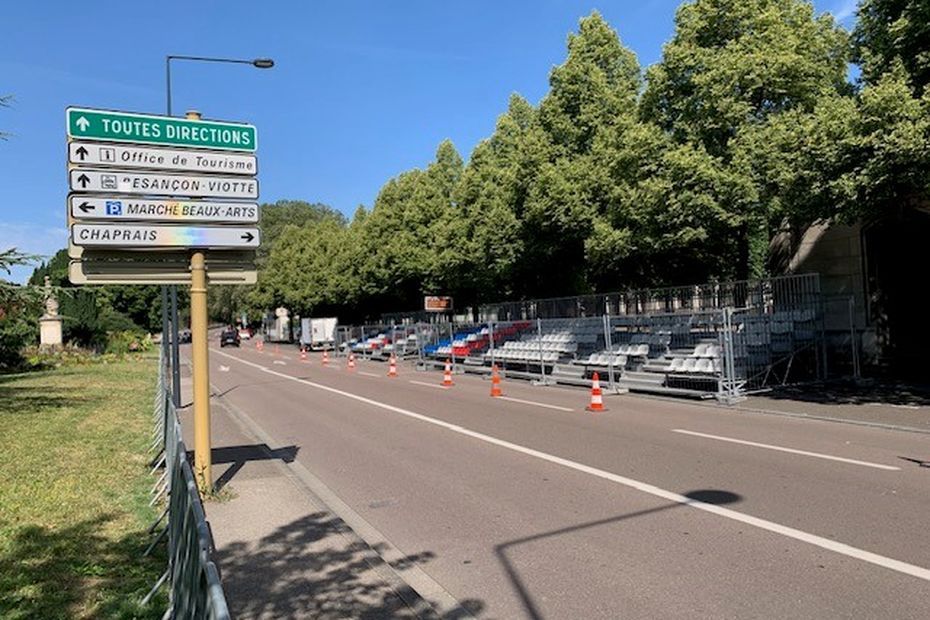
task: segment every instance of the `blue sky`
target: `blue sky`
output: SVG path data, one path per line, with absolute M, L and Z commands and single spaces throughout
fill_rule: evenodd
M 398 1 L 178 2 L 55 1 L 12 3 L 4 8 L 4 44 L 0 59 L 0 93 L 16 97 L 11 108 L 0 109 L 0 130 L 12 134 L 0 147 L 0 250 L 14 245 L 27 252 L 49 255 L 66 245 L 65 212 L 66 185 L 64 108 L 73 105 L 158 113 L 165 112 L 165 55 L 176 54 L 251 58 L 268 55 L 278 63 L 271 71 L 236 65 L 173 63 L 172 83 L 174 112 L 198 108 L 205 117 L 253 122 L 259 129 L 259 173 L 263 203 L 288 198 L 324 202 L 350 215 L 360 203 L 370 207 L 382 183 L 399 172 L 429 163 L 439 142 L 450 137 L 465 159 L 478 141 L 488 136 L 513 91 L 536 103 L 546 93 L 549 68 L 564 61 L 566 37 L 581 18 L 597 8 L 646 67 L 660 59 L 662 44 L 671 37 L 677 0 L 649 0 L 602 2 L 559 0 L 441 2 Z M 848 28 L 854 20 L 855 0 L 817 0 L 817 12 L 830 11 Z M 12 279 L 22 282 L 32 270 L 16 269 Z

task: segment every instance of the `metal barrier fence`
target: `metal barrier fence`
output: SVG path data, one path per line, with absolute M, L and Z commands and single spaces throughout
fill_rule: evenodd
M 347 327 L 341 350 L 372 359 L 386 359 L 392 351 L 417 360 L 420 369 L 440 368 L 449 360 L 455 372 L 489 373 L 492 365 L 497 365 L 505 375 L 527 378 L 538 384 L 563 383 L 589 386 L 595 372 L 607 388 L 702 397 L 734 402 L 752 391 L 839 376 L 858 376 L 860 355 L 850 299 L 814 296 L 813 279 L 784 281 L 786 293 L 770 294 L 778 285 L 756 289 L 758 295 L 752 306 L 641 314 L 458 323 L 425 323 Z
M 647 289 L 601 294 L 485 304 L 479 307 L 478 318 L 483 321 L 494 320 L 532 320 L 538 318 L 568 318 L 649 314 L 683 313 L 712 310 L 721 310 L 726 307 L 757 307 L 772 311 L 809 305 L 817 301 L 821 293 L 819 274 L 802 274 L 761 279 L 706 283 L 698 285 Z
M 167 523 L 155 537 L 146 554 L 163 540 L 167 539 L 168 565 L 166 570 L 142 602 L 147 603 L 165 582 L 169 585 L 169 606 L 162 618 L 228 620 L 230 616 L 216 565 L 212 560 L 213 543 L 194 476 L 187 455 L 187 449 L 182 439 L 181 428 L 168 386 L 166 366 L 160 358 L 154 412 L 154 432 L 152 449 L 160 452 L 153 473 L 163 466 L 163 472 L 153 488 L 153 505 L 167 494 L 167 505 L 158 520 L 150 527 L 153 533 L 167 516 Z

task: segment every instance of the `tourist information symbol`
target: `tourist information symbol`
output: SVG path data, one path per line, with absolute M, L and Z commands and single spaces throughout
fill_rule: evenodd
M 68 271 L 74 283 L 154 283 L 171 284 L 191 282 L 195 271 L 203 277 L 203 265 L 207 264 L 206 278 L 217 283 L 255 283 L 254 251 L 260 244 L 257 168 L 257 131 L 253 125 L 222 121 L 206 121 L 195 115 L 185 118 L 75 107 L 65 110 L 68 140 L 69 190 L 67 209 L 70 230 L 69 256 L 73 259 Z
M 74 139 L 91 139 L 101 141 L 118 142 L 251 152 L 257 150 L 257 132 L 253 125 L 224 122 L 196 120 L 163 116 L 72 107 L 66 109 L 68 137 Z
M 123 144 L 97 143 L 82 141 L 69 142 L 69 163 L 73 165 L 99 167 L 114 167 L 133 169 L 152 169 L 191 172 L 244 175 L 253 176 L 257 173 L 257 161 L 255 155 L 226 152 L 208 152 L 174 148 L 142 147 Z

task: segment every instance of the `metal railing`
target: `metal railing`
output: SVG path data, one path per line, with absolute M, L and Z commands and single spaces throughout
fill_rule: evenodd
M 358 326 L 342 326 L 341 350 L 379 360 L 402 344 L 406 357 L 416 357 L 421 369 L 441 368 L 448 359 L 454 371 L 489 373 L 491 365 L 498 365 L 503 373 L 523 377 L 542 384 L 557 382 L 583 384 L 590 381 L 595 371 L 610 390 L 616 388 L 716 398 L 732 403 L 749 393 L 789 385 L 833 378 L 860 377 L 863 352 L 862 333 L 856 329 L 856 310 L 852 298 L 823 296 L 818 273 L 598 295 L 512 302 L 482 306 L 480 322 L 465 322 L 449 316 L 447 321 L 387 323 Z
M 167 504 L 162 514 L 149 530 L 153 533 L 167 516 L 167 522 L 155 537 L 146 554 L 163 540 L 167 539 L 168 567 L 142 602 L 147 603 L 164 584 L 168 583 L 169 605 L 162 618 L 228 620 L 230 616 L 217 567 L 212 559 L 214 546 L 195 478 L 187 457 L 187 449 L 183 441 L 180 425 L 172 399 L 164 359 L 160 358 L 154 412 L 154 429 L 152 451 L 159 450 L 159 456 L 152 473 L 163 467 L 163 471 L 152 490 L 152 504 L 159 502 L 167 494 Z
M 454 372 L 488 373 L 495 364 L 504 375 L 526 378 L 538 384 L 562 383 L 588 385 L 596 371 L 605 387 L 734 401 L 759 390 L 843 376 L 859 376 L 861 339 L 853 328 L 853 309 L 850 299 L 815 296 L 816 280 L 803 278 L 795 280 L 781 280 L 756 289 L 750 306 L 656 313 L 500 321 L 345 326 L 345 351 L 373 359 L 386 359 L 389 351 L 402 351 L 417 360 L 420 370 L 442 368 L 448 359 Z
M 809 305 L 817 301 L 821 293 L 819 274 L 801 274 L 753 280 L 713 282 L 696 285 L 635 290 L 619 292 L 485 304 L 479 307 L 478 315 L 480 320 L 533 320 L 539 318 L 572 318 L 608 315 L 613 316 L 674 313 L 683 313 L 722 309 L 726 307 L 761 307 L 771 311 Z

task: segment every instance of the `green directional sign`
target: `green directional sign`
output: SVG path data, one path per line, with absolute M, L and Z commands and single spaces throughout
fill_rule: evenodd
M 255 152 L 257 147 L 257 132 L 253 125 L 218 121 L 192 120 L 165 116 L 82 108 L 70 107 L 66 110 L 68 134 L 69 138 L 197 148 Z

